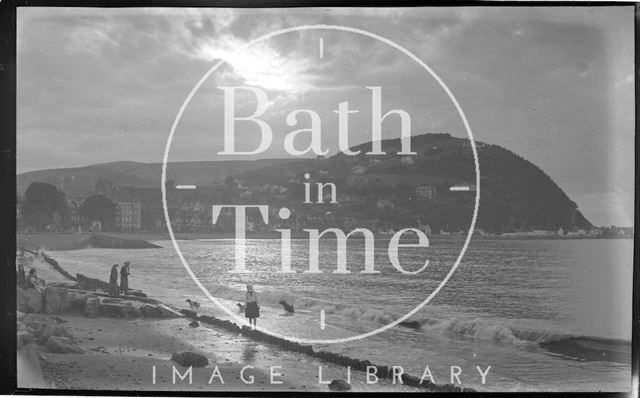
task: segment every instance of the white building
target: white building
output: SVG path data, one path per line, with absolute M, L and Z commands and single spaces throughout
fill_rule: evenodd
M 121 232 L 138 232 L 141 228 L 141 204 L 137 202 L 118 202 L 116 209 L 116 223 Z
M 419 200 L 428 200 L 433 199 L 436 194 L 436 189 L 434 186 L 430 185 L 423 185 L 421 186 L 417 186 L 415 190 L 415 193 Z

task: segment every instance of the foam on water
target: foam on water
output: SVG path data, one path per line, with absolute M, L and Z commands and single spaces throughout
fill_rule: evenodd
M 413 317 L 407 327 L 398 327 L 362 341 L 319 347 L 377 363 L 402 365 L 409 373 L 421 375 L 426 363 L 436 372 L 447 375 L 449 365 L 461 366 L 467 375 L 462 383 L 483 390 L 627 390 L 630 382 L 630 353 L 632 242 L 619 240 L 579 241 L 481 241 L 473 242 L 459 270 L 432 303 Z M 249 276 L 228 273 L 234 257 L 233 240 L 200 242 L 180 241 L 193 270 L 210 292 L 232 310 L 238 311 L 234 303 L 244 301 L 244 284 L 252 283 L 260 295 L 262 306 L 259 326 L 285 335 L 321 339 L 350 336 L 372 330 L 399 318 L 420 301 L 438 281 L 438 262 L 434 260 L 434 271 L 419 278 L 392 273 L 383 262 L 384 250 L 376 250 L 376 265 L 382 272 L 375 276 L 355 273 L 340 276 L 329 273 L 311 275 L 300 272 L 283 277 L 275 272 L 279 266 L 280 243 L 266 240 L 247 240 L 247 261 L 254 273 Z M 187 275 L 169 242 L 162 241 L 163 249 L 135 250 L 88 249 L 50 253 L 69 272 L 107 279 L 110 264 L 132 261 L 130 285 L 171 304 L 182 306 L 187 297 L 201 302 L 204 311 L 223 318 L 229 316 L 207 300 Z M 445 260 L 455 256 L 457 241 L 432 243 L 446 271 Z M 292 265 L 304 268 L 308 255 L 301 241 L 292 243 Z M 321 264 L 335 267 L 335 249 L 334 245 L 321 245 Z M 481 365 L 492 365 L 489 385 L 482 385 L 474 368 Z M 288 317 L 278 303 L 282 300 L 294 305 L 297 313 Z M 356 270 L 363 258 L 354 250 L 346 257 Z M 326 314 L 326 329 L 319 328 L 319 313 L 323 309 Z M 403 261 L 420 261 L 418 255 Z

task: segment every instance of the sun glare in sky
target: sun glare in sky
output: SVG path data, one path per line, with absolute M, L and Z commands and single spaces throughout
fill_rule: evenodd
M 311 63 L 305 58 L 284 56 L 267 43 L 260 43 L 239 51 L 235 50 L 245 43 L 234 41 L 222 45 L 215 43 L 208 43 L 201 46 L 198 56 L 209 61 L 224 59 L 231 68 L 232 77 L 240 78 L 244 85 L 261 87 L 267 90 L 272 90 L 296 95 L 314 89 L 313 81 L 314 77 L 310 72 Z

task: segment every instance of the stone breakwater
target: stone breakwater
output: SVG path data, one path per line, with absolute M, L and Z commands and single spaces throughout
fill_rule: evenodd
M 44 261 L 50 265 L 58 272 L 66 278 L 73 281 L 76 281 L 76 277 L 70 274 L 59 265 L 57 261 L 49 256 L 43 252 L 42 253 L 42 254 Z
M 264 333 L 246 326 L 240 326 L 233 322 L 206 315 L 199 316 L 191 310 L 183 309 L 179 311 L 186 316 L 197 321 L 249 337 L 254 340 L 276 345 L 286 350 L 301 353 L 339 365 L 344 366 L 348 366 L 352 369 L 366 372 L 368 367 L 376 367 L 375 375 L 382 379 L 393 379 L 393 369 L 389 366 L 374 364 L 367 360 L 362 360 L 346 356 L 341 354 L 324 351 L 317 351 L 310 345 L 306 345 Z M 476 392 L 476 390 L 450 384 L 435 384 L 428 380 L 421 381 L 419 377 L 404 373 L 401 377 L 403 384 L 414 387 L 420 387 L 435 392 Z
M 132 292 L 136 294 L 124 297 L 110 297 L 106 294 L 98 291 L 90 291 L 81 289 L 76 285 L 71 286 L 58 283 L 50 283 L 42 291 L 32 288 L 23 289 L 17 286 L 17 310 L 22 313 L 47 314 L 76 313 L 91 318 L 99 316 L 126 318 L 147 317 L 161 318 L 166 317 L 182 317 L 183 315 L 176 309 L 157 300 L 149 298 L 141 292 Z

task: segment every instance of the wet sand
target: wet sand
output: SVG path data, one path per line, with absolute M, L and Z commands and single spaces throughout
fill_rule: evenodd
M 346 368 L 297 353 L 283 351 L 278 347 L 253 341 L 245 337 L 202 325 L 196 329 L 188 326 L 189 320 L 183 318 L 169 319 L 127 319 L 97 318 L 91 319 L 73 315 L 56 316 L 67 321 L 62 325 L 71 332 L 85 352 L 81 354 L 60 354 L 47 352 L 45 348 L 41 348 L 43 371 L 46 379 L 51 380 L 58 389 L 100 390 L 241 391 L 329 391 L 328 385 L 319 383 L 318 366 L 322 367 L 323 381 L 348 378 Z M 177 374 L 174 385 L 173 368 L 183 376 L 188 369 L 170 360 L 172 352 L 192 351 L 208 357 L 209 365 L 203 368 L 193 368 L 191 385 L 187 376 L 183 381 Z M 375 384 L 366 384 L 366 376 L 363 372 L 351 371 L 352 391 L 425 391 L 402 385 L 392 384 L 390 380 L 381 380 Z M 272 385 L 270 372 L 273 365 L 273 372 L 283 374 L 275 377 Z M 241 369 L 246 366 L 253 366 L 244 371 L 245 383 L 241 378 Z M 217 375 L 212 378 L 216 365 L 224 384 Z M 155 384 L 152 376 L 155 365 Z

